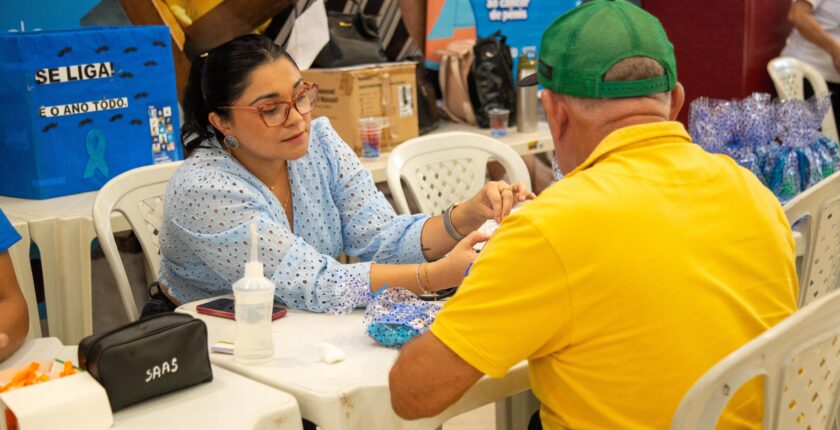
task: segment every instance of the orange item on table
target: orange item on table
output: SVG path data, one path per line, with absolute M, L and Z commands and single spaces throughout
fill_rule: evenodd
M 15 374 L 9 383 L 4 386 L 0 384 L 0 393 L 40 383 L 49 381 L 50 377 L 46 374 L 39 374 L 40 367 L 40 363 L 36 362 L 32 362 L 29 366 Z M 71 360 L 63 362 L 64 367 L 58 377 L 69 376 L 78 373 Z
M 71 375 L 77 373 L 73 366 L 73 362 L 69 360 L 64 362 L 64 368 L 62 372 L 60 373 L 60 377 L 63 377 Z

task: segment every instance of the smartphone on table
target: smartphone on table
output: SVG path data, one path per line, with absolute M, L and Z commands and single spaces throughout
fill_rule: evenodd
M 219 298 L 196 306 L 197 313 L 231 319 L 235 319 L 235 304 L 233 299 L 229 298 Z M 275 320 L 284 316 L 287 314 L 287 307 L 281 303 L 279 303 L 275 300 L 272 311 L 272 320 Z

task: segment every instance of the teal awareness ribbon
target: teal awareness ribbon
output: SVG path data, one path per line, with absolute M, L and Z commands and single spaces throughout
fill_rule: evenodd
M 83 178 L 91 178 L 97 169 L 107 178 L 109 176 L 109 169 L 104 157 L 106 146 L 106 141 L 104 133 L 97 129 L 93 129 L 87 134 L 85 144 L 89 159 L 84 173 Z

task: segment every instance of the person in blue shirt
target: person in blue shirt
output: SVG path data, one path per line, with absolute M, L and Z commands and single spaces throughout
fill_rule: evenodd
M 0 210 L 0 362 L 5 360 L 21 347 L 28 333 L 29 322 L 28 317 L 27 305 L 17 282 L 8 249 L 20 240 L 20 236 L 6 217 L 2 210 Z
M 262 35 L 246 35 L 221 45 L 194 60 L 183 100 L 185 122 L 181 134 L 189 157 L 171 178 L 165 197 L 163 223 L 160 231 L 162 291 L 170 301 L 183 303 L 231 292 L 231 285 L 242 276 L 248 253 L 248 225 L 255 223 L 259 233 L 259 253 L 267 275 L 277 286 L 276 297 L 291 307 L 320 312 L 345 312 L 366 303 L 374 292 L 386 286 L 404 288 L 420 293 L 458 286 L 476 255 L 471 246 L 487 238 L 474 231 L 489 219 L 502 220 L 514 204 L 535 197 L 522 183 L 489 182 L 473 197 L 437 216 L 396 214 L 351 149 L 343 142 L 326 118 L 311 119 L 318 96 L 317 84 L 303 81 L 299 69 L 285 51 Z M 335 259 L 341 252 L 360 258 L 361 263 L 341 264 Z

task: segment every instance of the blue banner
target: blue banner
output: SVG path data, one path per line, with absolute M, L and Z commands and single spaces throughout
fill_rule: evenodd
M 561 15 L 578 4 L 579 0 L 471 0 L 472 7 L 474 12 L 478 37 L 486 37 L 500 30 L 507 38 L 507 43 L 512 49 L 512 53 L 514 58 L 529 52 L 534 53 L 538 51 L 542 34 L 549 25 Z

